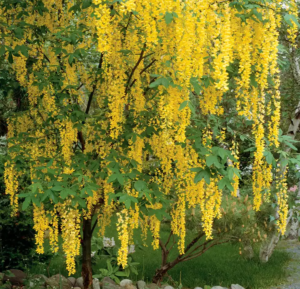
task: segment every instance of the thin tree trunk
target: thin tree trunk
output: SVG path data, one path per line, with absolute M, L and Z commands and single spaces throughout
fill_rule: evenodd
M 154 277 L 152 278 L 152 282 L 156 284 L 160 284 L 160 283 L 163 279 L 163 278 L 167 273 L 167 272 L 180 262 L 180 261 L 179 257 L 172 262 L 170 262 L 164 265 L 160 268 L 156 270 Z
M 267 239 L 267 241 L 262 244 L 260 250 L 260 260 L 263 262 L 267 262 L 271 256 L 276 246 L 279 241 L 281 234 L 276 231 Z M 293 139 L 295 139 L 297 131 L 299 130 L 300 124 L 300 101 L 295 109 L 294 115 L 289 126 L 287 134 Z M 300 68 L 299 61 L 300 63 L 300 58 L 296 56 L 295 48 L 291 47 L 291 64 L 294 78 L 297 84 L 300 86 Z M 286 170 L 286 166 L 281 168 L 282 174 Z M 285 151 L 288 152 L 292 149 L 290 147 L 286 147 Z M 290 215 L 292 215 L 294 211 L 290 210 Z M 288 217 L 287 226 L 289 222 L 291 218 Z M 278 217 L 278 213 L 276 213 L 276 220 Z
M 91 249 L 92 229 L 92 221 L 93 220 L 89 219 L 83 221 L 83 231 L 82 252 L 82 275 L 83 279 L 84 289 L 88 289 L 92 287 L 93 277 L 92 279 L 92 274 L 91 253 Z

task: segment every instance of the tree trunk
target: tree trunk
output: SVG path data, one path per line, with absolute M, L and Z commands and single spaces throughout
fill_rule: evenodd
M 263 243 L 260 249 L 260 260 L 263 262 L 267 262 L 268 260 L 271 256 L 280 238 L 280 234 L 276 230 L 267 240 L 267 241 Z M 288 135 L 293 139 L 295 139 L 297 131 L 299 130 L 300 124 L 300 101 L 294 111 L 294 116 L 292 119 L 288 129 L 287 135 Z M 291 64 L 294 78 L 297 84 L 300 86 L 300 59 L 297 55 L 296 57 L 296 52 L 294 48 L 292 46 L 291 48 Z M 288 153 L 291 149 L 292 148 L 288 147 L 284 150 Z M 282 172 L 286 171 L 286 166 L 285 166 L 281 168 Z M 287 224 L 287 226 L 289 222 L 291 218 L 291 216 L 288 220 Z M 291 212 L 292 216 L 293 212 Z M 277 220 L 278 216 L 276 216 Z
M 276 230 L 261 246 L 260 249 L 259 257 L 261 262 L 265 263 L 268 262 L 269 259 L 273 253 L 275 248 L 278 243 L 280 239 L 281 234 Z M 287 226 L 292 218 L 293 210 L 289 210 L 289 216 L 287 220 Z
M 164 277 L 170 269 L 171 269 L 180 262 L 179 257 L 172 262 L 170 262 L 168 263 L 156 270 L 154 277 L 152 278 L 152 282 L 156 284 L 160 284 Z
M 92 284 L 93 280 L 92 275 L 91 252 L 91 248 L 92 230 L 92 221 L 93 220 L 89 219 L 87 220 L 83 220 L 83 231 L 82 252 L 82 275 L 83 279 L 84 289 L 87 289 L 92 288 Z

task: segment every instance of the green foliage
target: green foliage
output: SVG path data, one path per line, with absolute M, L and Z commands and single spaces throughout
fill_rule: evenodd
M 112 279 L 119 284 L 120 282 L 120 277 L 128 277 L 132 274 L 138 275 L 138 272 L 136 266 L 140 264 L 137 262 L 132 262 L 132 258 L 128 256 L 128 265 L 123 271 L 120 266 L 117 265 L 117 259 L 116 257 L 112 257 L 108 259 L 107 258 L 106 265 L 107 263 L 107 268 L 101 268 L 99 269 L 100 273 L 98 274 L 93 275 L 94 278 L 98 278 L 101 279 L 105 277 L 108 277 Z
M 139 264 L 138 262 L 134 262 L 131 256 L 129 256 L 127 261 L 129 265 L 124 269 L 117 264 L 117 256 L 118 246 L 113 245 L 112 247 L 103 247 L 103 238 L 93 237 L 92 240 L 93 264 L 97 264 L 100 261 L 106 260 L 106 268 L 99 268 L 100 273 L 94 275 L 92 277 L 101 279 L 105 277 L 109 277 L 118 283 L 120 283 L 120 277 L 128 277 L 133 274 L 134 275 L 138 275 L 137 267 Z
M 45 261 L 49 259 L 49 255 L 39 256 L 35 253 L 35 244 L 32 215 L 31 211 L 20 212 L 17 216 L 12 218 L 10 217 L 11 211 L 9 197 L 4 194 L 3 171 L 5 156 L 0 154 L 0 270 L 1 272 L 5 270 L 14 268 L 23 269 L 34 264 L 36 261 Z

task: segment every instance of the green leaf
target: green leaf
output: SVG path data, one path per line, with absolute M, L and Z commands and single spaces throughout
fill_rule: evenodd
M 165 14 L 165 18 L 164 16 L 166 24 L 168 25 L 172 22 L 174 17 L 173 13 L 167 12 Z
M 51 191 L 50 196 L 50 197 L 55 204 L 59 203 L 58 202 L 58 199 L 56 195 Z
M 189 101 L 188 104 L 188 106 L 193 114 L 195 114 L 195 109 L 192 103 Z
M 197 78 L 195 77 L 194 77 L 190 79 L 190 82 L 192 85 L 196 94 L 199 95 L 201 91 L 201 85 L 199 83 Z
M 70 65 L 72 65 L 74 58 L 74 54 L 70 54 L 69 57 L 68 61 Z
M 164 77 L 161 79 L 161 84 L 166 88 L 168 88 L 170 84 L 170 80 Z
M 266 151 L 264 154 L 266 158 L 267 163 L 269 164 L 273 164 L 273 163 L 275 160 L 272 153 L 270 151 Z
M 179 111 L 183 110 L 188 104 L 189 102 L 190 101 L 186 100 L 182 103 L 181 104 L 179 108 Z
M 123 277 L 127 277 L 127 274 L 123 271 L 119 271 L 115 273 L 116 276 Z
M 60 195 L 62 199 L 66 199 L 69 195 L 71 195 L 75 196 L 75 192 L 72 190 L 68 188 L 63 189 L 60 193 Z
M 6 46 L 2 45 L 0 47 L 0 56 L 3 56 L 5 53 L 5 47 Z
M 117 178 L 117 174 L 114 174 L 110 176 L 107 181 L 109 183 L 114 182 Z
M 124 178 L 122 174 L 118 174 L 117 177 L 118 182 L 123 186 L 124 182 Z
M 206 163 L 208 167 L 211 167 L 213 165 L 218 168 L 221 168 L 222 166 L 219 161 L 217 156 L 211 155 L 207 157 L 206 158 Z
M 23 211 L 27 209 L 31 202 L 32 201 L 30 196 L 29 196 L 27 197 L 26 197 L 22 205 L 22 209 Z
M 297 148 L 292 144 L 288 142 L 286 142 L 284 143 L 292 149 L 297 151 Z
M 59 191 L 63 190 L 63 187 L 59 186 L 55 186 L 50 189 L 53 191 Z
M 231 191 L 235 190 L 234 189 L 232 185 L 231 184 L 230 180 L 226 177 L 222 178 L 218 183 L 218 187 L 220 190 L 224 189 L 225 186 Z
M 85 9 L 91 6 L 92 5 L 92 1 L 90 0 L 84 0 L 82 4 L 82 9 Z
M 144 181 L 140 180 L 136 181 L 134 184 L 134 188 L 139 192 L 143 190 L 147 187 L 147 185 Z
M 82 208 L 86 208 L 86 203 L 83 199 L 79 197 L 75 197 L 74 199 Z
M 157 79 L 149 85 L 149 88 L 153 88 L 157 87 L 162 84 L 162 78 L 158 78 L 160 79 Z
M 294 22 L 300 29 L 300 25 L 296 17 L 294 16 L 296 15 L 289 14 L 285 14 L 284 19 L 286 22 L 288 24 L 293 27 L 294 26 L 292 22 Z
M 258 84 L 255 77 L 255 74 L 251 74 L 250 78 L 250 82 L 251 86 L 256 87 L 257 89 L 258 85 Z
M 9 53 L 8 59 L 9 63 L 13 64 L 11 63 L 13 63 L 13 58 L 11 50 Z
M 43 190 L 42 186 L 40 182 L 35 182 L 37 183 L 33 183 L 32 186 L 32 193 L 36 193 L 37 189 L 40 188 L 38 189 Z
M 206 170 L 203 170 L 197 174 L 194 179 L 194 182 L 197 183 L 203 179 L 204 179 L 207 184 L 210 184 L 210 176 L 211 178 L 210 172 Z

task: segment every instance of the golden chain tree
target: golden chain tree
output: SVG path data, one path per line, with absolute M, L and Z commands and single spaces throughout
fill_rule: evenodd
M 75 258 L 80 252 L 80 227 L 83 223 L 83 273 L 86 288 L 91 284 L 90 239 L 97 224 L 102 236 L 114 213 L 118 216 L 117 227 L 121 244 L 117 262 L 125 267 L 127 263 L 128 246 L 132 240 L 133 230 L 141 226 L 144 233 L 150 230 L 153 236 L 153 247 L 158 248 L 160 221 L 168 206 L 170 210 L 172 232 L 179 237 L 178 248 L 181 254 L 185 249 L 185 217 L 187 208 L 200 209 L 203 226 L 207 239 L 211 238 L 213 219 L 222 217 L 220 209 L 223 189 L 227 187 L 236 195 L 239 178 L 238 150 L 236 144 L 228 151 L 222 144 L 225 136 L 224 131 L 218 133 L 210 127 L 210 116 L 220 116 L 225 112 L 223 102 L 234 89 L 236 116 L 252 122 L 256 148 L 253 165 L 254 209 L 259 210 L 264 196 L 268 196 L 272 179 L 272 165 L 268 163 L 264 154 L 266 146 L 279 147 L 278 138 L 280 118 L 280 102 L 278 68 L 277 64 L 278 30 L 281 24 L 281 1 L 155 0 L 144 1 L 136 0 L 31 0 L 23 1 L 1 0 L 1 30 L 2 36 L 0 54 L 10 66 L 17 80 L 27 93 L 28 103 L 8 120 L 9 157 L 5 166 L 6 191 L 10 196 L 14 214 L 18 210 L 20 201 L 24 210 L 33 202 L 37 252 L 43 253 L 44 232 L 49 229 L 52 251 L 58 251 L 58 231 L 60 222 L 67 267 L 70 274 L 75 273 Z M 280 206 L 279 230 L 284 233 L 287 210 L 287 194 L 285 179 L 280 177 L 278 195 Z M 289 37 L 295 42 L 296 21 L 292 21 L 298 12 L 292 0 L 286 19 L 290 22 Z M 233 64 L 237 67 L 234 76 L 229 72 Z M 192 99 L 196 99 L 197 106 L 193 106 Z M 91 223 L 96 215 L 97 223 Z M 230 165 L 225 169 L 229 157 Z M 195 119 L 201 120 L 201 126 Z

